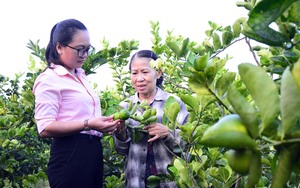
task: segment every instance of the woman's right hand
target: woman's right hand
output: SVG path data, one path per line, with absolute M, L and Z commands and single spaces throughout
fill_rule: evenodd
M 113 115 L 109 116 L 101 116 L 97 118 L 91 119 L 90 119 L 88 124 L 91 129 L 96 130 L 100 132 L 107 133 L 111 133 L 115 131 L 119 125 L 120 124 L 120 120 L 115 120 L 113 119 Z

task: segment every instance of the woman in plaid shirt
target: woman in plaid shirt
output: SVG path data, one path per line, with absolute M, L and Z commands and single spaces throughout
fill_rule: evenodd
M 150 175 L 165 174 L 167 173 L 167 167 L 171 162 L 174 156 L 172 152 L 173 148 L 183 143 L 179 135 L 179 130 L 171 130 L 162 124 L 163 110 L 165 103 L 169 96 L 175 97 L 180 105 L 180 111 L 178 114 L 177 119 L 178 123 L 182 125 L 187 121 L 189 113 L 186 109 L 185 104 L 176 96 L 166 92 L 161 89 L 163 79 L 161 70 L 156 70 L 150 66 L 150 61 L 158 58 L 156 54 L 149 50 L 141 50 L 134 54 L 131 59 L 129 66 L 132 84 L 136 91 L 135 95 L 128 98 L 133 102 L 131 103 L 140 103 L 144 100 L 146 100 L 148 105 L 156 109 L 158 121 L 155 123 L 145 126 L 144 129 L 148 131 L 148 134 L 143 134 L 142 140 L 136 143 L 132 141 L 130 134 L 125 127 L 125 122 L 122 123 L 114 134 L 115 147 L 117 152 L 121 155 L 126 156 L 125 167 L 125 173 L 126 187 L 131 188 L 142 188 L 146 187 L 147 179 Z M 175 182 L 162 182 L 159 187 L 176 187 Z M 140 124 L 139 122 L 129 118 L 129 125 L 133 127 Z M 119 104 L 125 108 L 128 108 L 128 99 L 127 99 Z M 143 109 L 138 109 L 136 113 L 140 116 L 143 112 Z

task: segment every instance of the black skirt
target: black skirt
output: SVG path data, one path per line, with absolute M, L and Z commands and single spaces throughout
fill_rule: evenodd
M 77 134 L 71 136 L 55 138 L 53 139 L 50 152 L 50 157 L 48 165 L 48 171 L 47 171 L 49 183 L 51 188 L 103 188 L 103 155 L 102 146 L 101 142 L 100 137 L 84 134 Z

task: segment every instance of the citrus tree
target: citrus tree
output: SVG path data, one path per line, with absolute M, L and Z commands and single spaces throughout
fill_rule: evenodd
M 152 177 L 153 186 L 162 179 L 168 179 L 176 181 L 179 187 L 243 187 L 266 186 L 276 187 L 295 186 L 299 184 L 299 104 L 299 66 L 300 62 L 299 39 L 299 15 L 300 2 L 296 0 L 285 1 L 281 0 L 274 2 L 270 0 L 263 0 L 258 2 L 254 1 L 239 2 L 236 4 L 249 10 L 249 17 L 238 18 L 231 26 L 220 26 L 212 22 L 209 22 L 211 28 L 205 32 L 207 37 L 201 44 L 180 36 L 174 36 L 169 32 L 164 43 L 158 34 L 159 26 L 152 22 L 153 44 L 153 49 L 164 61 L 161 67 L 165 73 L 165 90 L 177 94 L 186 103 L 191 114 L 189 121 L 185 126 L 178 126 L 174 120 L 177 112 L 174 108 L 166 108 L 167 119 L 164 123 L 172 128 L 176 127 L 181 129 L 181 136 L 186 142 L 186 148 L 174 148 L 174 154 L 181 152 L 169 167 L 169 174 Z M 253 53 L 253 60 L 238 65 L 238 72 L 231 72 L 224 68 L 230 57 L 221 58 L 220 54 L 226 52 L 227 48 L 239 41 L 244 41 L 249 47 L 249 53 Z M 255 42 L 255 46 L 251 45 L 251 41 Z
M 181 77 L 193 94 L 179 95 L 188 106 L 191 111 L 192 117 L 189 123 L 184 126 L 178 126 L 182 132 L 182 136 L 186 141 L 188 146 L 183 152 L 181 157 L 176 158 L 169 168 L 170 175 L 166 177 L 175 180 L 180 187 L 233 187 L 244 187 L 267 186 L 275 187 L 294 186 L 299 185 L 299 107 L 298 103 L 299 93 L 299 67 L 300 63 L 299 38 L 299 15 L 300 1 L 275 1 L 264 0 L 259 2 L 253 1 L 247 1 L 237 4 L 249 10 L 249 18 L 239 18 L 230 26 L 223 27 L 210 22 L 211 29 L 206 31 L 207 39 L 200 45 L 186 41 L 189 39 L 177 40 L 173 38 L 166 41 L 166 45 L 170 48 L 175 55 L 175 62 L 184 61 L 178 66 Z M 239 64 L 237 74 L 223 69 L 228 58 L 221 58 L 217 55 L 242 37 L 246 41 L 253 56 L 253 61 Z M 201 112 L 212 111 L 216 108 L 211 104 L 216 104 L 221 113 L 218 121 L 211 124 Z M 250 41 L 260 42 L 261 46 L 251 46 Z M 176 71 L 172 70 L 168 73 L 172 75 Z M 275 29 L 270 27 L 270 23 L 274 24 Z

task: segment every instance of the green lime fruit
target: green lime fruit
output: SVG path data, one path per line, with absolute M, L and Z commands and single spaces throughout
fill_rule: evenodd
M 256 147 L 256 145 L 255 140 L 251 138 L 248 132 L 246 127 L 242 122 L 240 116 L 236 114 L 231 114 L 221 118 L 217 123 L 206 129 L 201 139 L 201 144 L 205 145 L 209 147 L 223 147 L 231 149 L 235 149 L 250 148 L 252 149 Z
M 224 155 L 233 171 L 234 171 L 242 175 L 247 175 L 249 171 L 250 162 L 251 160 L 252 152 L 253 151 L 244 149 L 238 150 L 229 149 Z
M 122 120 L 126 120 L 130 117 L 130 113 L 127 109 L 123 109 L 120 111 L 115 113 L 114 116 L 114 120 L 121 119 Z

